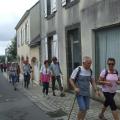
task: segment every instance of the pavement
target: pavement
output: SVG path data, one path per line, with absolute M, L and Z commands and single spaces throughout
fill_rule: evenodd
M 65 97 L 60 97 L 60 93 L 59 90 L 56 90 L 56 96 L 54 96 L 53 97 L 51 87 L 49 90 L 49 95 L 47 96 L 43 96 L 42 91 L 42 85 L 36 84 L 36 82 L 31 82 L 29 88 L 27 89 L 26 90 L 23 86 L 23 81 L 21 77 L 20 82 L 18 86 L 18 89 L 20 89 L 22 93 L 28 97 L 33 103 L 41 109 L 52 118 L 55 120 L 68 120 L 68 116 L 72 107 L 72 106 L 74 99 L 75 95 L 73 93 L 65 92 Z M 90 108 L 87 113 L 86 118 L 85 120 L 99 120 L 98 115 L 100 112 L 102 105 L 102 103 L 91 99 L 90 102 Z M 69 120 L 76 120 L 76 118 L 78 110 L 77 102 L 75 100 L 75 104 Z M 110 109 L 109 107 L 105 113 L 105 117 L 109 120 L 113 120 L 112 114 Z M 4 75 L 7 77 L 7 76 L 5 73 Z M 120 109 L 119 111 L 119 116 L 120 114 Z

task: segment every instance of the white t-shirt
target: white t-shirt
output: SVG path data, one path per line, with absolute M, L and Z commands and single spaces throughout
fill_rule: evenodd
M 46 67 L 43 65 L 40 70 L 40 73 L 47 74 L 51 74 L 51 72 L 48 66 L 47 70 Z
M 83 67 L 84 66 L 78 66 L 81 67 L 80 75 L 85 76 L 91 76 L 91 72 L 89 68 L 88 70 Z M 78 67 L 74 69 L 72 73 L 70 78 L 73 79 L 75 79 L 77 73 L 79 68 Z M 92 77 L 93 79 L 93 76 Z

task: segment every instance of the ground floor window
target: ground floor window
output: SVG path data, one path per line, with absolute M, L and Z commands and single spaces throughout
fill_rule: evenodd
M 112 28 L 104 29 L 96 31 L 95 36 L 95 60 L 96 64 L 95 67 L 96 65 L 95 72 L 96 70 L 96 75 L 99 76 L 101 70 L 105 68 L 107 69 L 106 62 L 106 61 L 108 57 L 114 57 L 116 61 L 116 68 L 120 74 L 120 27 L 114 27 L 116 28 Z

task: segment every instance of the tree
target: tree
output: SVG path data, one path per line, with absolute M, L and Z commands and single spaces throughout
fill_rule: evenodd
M 0 56 L 0 63 L 4 63 L 5 61 L 5 56 Z
M 7 53 L 8 61 L 16 61 L 17 59 L 17 40 L 16 35 L 11 41 L 11 45 L 9 45 L 7 49 Z

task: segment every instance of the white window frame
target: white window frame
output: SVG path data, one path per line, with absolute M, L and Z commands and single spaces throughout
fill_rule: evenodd
M 51 0 L 51 14 L 57 11 L 57 1 L 55 0 Z
M 65 6 L 66 4 L 66 0 L 61 0 L 62 4 L 62 6 Z
M 20 45 L 20 40 L 19 35 L 20 37 L 18 30 L 17 32 L 17 47 L 21 46 Z
M 47 16 L 47 0 L 44 0 L 44 12 L 46 18 Z
M 54 35 L 53 35 L 52 48 L 52 57 L 55 56 L 58 58 L 58 35 L 56 34 Z
M 21 36 L 20 34 L 21 38 L 21 45 L 23 45 L 23 28 L 21 28 L 20 32 Z
M 52 14 L 57 11 L 57 0 L 50 0 L 50 2 L 51 6 L 50 4 L 51 8 L 50 13 Z M 44 12 L 46 18 L 48 16 L 47 7 L 47 0 L 44 0 Z
M 27 43 L 27 22 L 25 25 L 25 43 Z
M 68 3 L 71 3 L 75 1 L 76 0 L 69 0 L 69 2 L 66 0 L 61 0 L 62 4 L 62 6 L 64 6 Z

